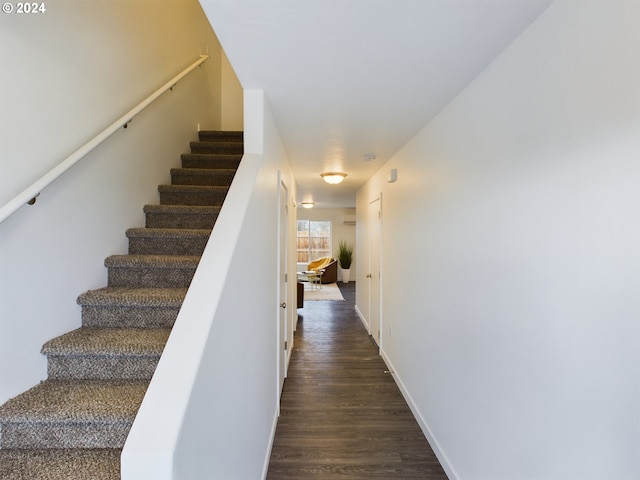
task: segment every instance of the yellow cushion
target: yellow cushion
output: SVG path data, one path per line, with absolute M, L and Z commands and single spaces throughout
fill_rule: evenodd
M 333 260 L 333 258 L 329 257 L 324 257 L 317 260 L 310 262 L 307 267 L 307 270 L 312 271 L 317 271 L 326 268 Z

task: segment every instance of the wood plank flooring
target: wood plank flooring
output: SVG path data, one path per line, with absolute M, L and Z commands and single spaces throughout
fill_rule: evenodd
M 267 480 L 334 479 L 404 479 L 447 480 L 446 475 L 431 449 L 391 375 L 384 373 L 387 367 L 354 310 L 355 286 L 353 282 L 339 285 L 346 301 L 304 301 L 304 308 L 298 310 L 299 318 L 292 357 L 282 396 L 281 413 L 278 423 L 267 476 Z

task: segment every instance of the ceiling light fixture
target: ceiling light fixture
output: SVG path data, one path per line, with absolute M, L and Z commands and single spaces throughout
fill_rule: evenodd
M 321 176 L 326 183 L 331 184 L 338 184 L 342 182 L 347 175 L 345 173 L 335 172 L 325 172 L 327 173 L 322 173 Z
M 313 202 L 302 202 L 301 204 L 303 208 L 309 209 L 314 207 L 315 203 Z

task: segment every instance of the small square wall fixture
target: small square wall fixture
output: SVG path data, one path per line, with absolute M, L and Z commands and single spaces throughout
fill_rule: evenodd
M 326 183 L 331 184 L 338 184 L 342 182 L 347 175 L 345 173 L 337 172 L 325 172 L 327 173 L 322 173 L 321 176 Z
M 395 183 L 397 180 L 397 170 L 398 169 L 394 168 L 389 171 L 388 182 L 389 183 Z

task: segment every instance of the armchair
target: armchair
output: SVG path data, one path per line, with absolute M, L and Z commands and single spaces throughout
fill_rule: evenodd
M 323 257 L 308 264 L 307 270 L 314 271 L 325 270 L 321 277 L 321 283 L 324 284 L 333 283 L 337 282 L 337 259 L 329 257 Z

